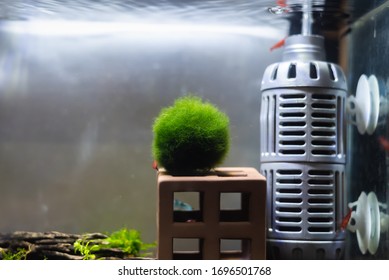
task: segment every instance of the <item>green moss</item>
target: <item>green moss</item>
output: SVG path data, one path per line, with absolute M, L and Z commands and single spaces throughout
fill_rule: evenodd
M 162 109 L 159 116 L 155 120 L 153 127 L 154 137 L 152 147 L 152 152 L 155 160 L 168 171 L 174 173 L 180 173 L 202 171 L 211 169 L 223 162 L 228 152 L 230 144 L 229 127 L 229 119 L 227 115 L 222 112 L 212 104 L 208 102 L 204 102 L 201 98 L 194 96 L 185 96 L 176 100 L 173 106 Z
M 26 260 L 27 256 L 31 251 L 30 248 L 28 250 L 24 248 L 18 248 L 15 253 L 10 250 L 7 250 L 0 248 L 0 259 L 5 260 Z

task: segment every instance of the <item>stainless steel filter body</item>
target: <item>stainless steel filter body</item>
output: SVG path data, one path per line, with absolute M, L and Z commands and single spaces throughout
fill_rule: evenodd
M 344 173 L 346 160 L 344 114 L 345 102 L 347 87 L 344 75 L 340 67 L 335 64 L 324 61 L 323 37 L 317 36 L 309 36 L 297 35 L 287 38 L 282 62 L 270 65 L 264 73 L 261 89 L 261 112 L 260 116 L 261 142 L 261 171 L 267 179 L 267 224 L 268 258 L 287 259 L 336 259 L 342 257 L 344 248 L 344 234 L 340 228 L 341 221 L 345 214 L 345 178 Z

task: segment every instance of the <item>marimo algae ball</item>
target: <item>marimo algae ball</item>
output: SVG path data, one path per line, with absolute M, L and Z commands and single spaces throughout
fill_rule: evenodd
M 230 143 L 229 128 L 229 120 L 228 116 L 217 108 L 211 103 L 203 101 L 200 97 L 192 96 L 186 96 L 178 98 L 172 106 L 164 108 L 155 120 L 153 127 L 154 137 L 152 147 L 152 153 L 159 166 L 164 167 L 168 172 L 175 173 L 189 173 L 209 170 L 221 163 L 225 158 L 228 152 Z

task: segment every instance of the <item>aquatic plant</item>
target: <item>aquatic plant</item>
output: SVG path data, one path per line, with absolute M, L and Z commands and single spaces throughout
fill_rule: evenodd
M 18 248 L 15 253 L 11 250 L 7 250 L 0 248 L 0 259 L 5 260 L 26 260 L 27 256 L 31 251 L 30 247 L 28 250 L 24 248 Z
M 96 259 L 96 254 L 93 254 L 96 252 L 100 250 L 102 250 L 101 249 L 100 245 L 94 244 L 92 246 L 91 242 L 93 241 L 88 241 L 81 239 L 77 240 L 76 240 L 73 245 L 75 254 L 76 253 L 80 253 L 83 257 L 84 260 L 91 260 Z
M 156 246 L 156 243 L 145 243 L 141 240 L 141 236 L 139 231 L 133 229 L 129 230 L 125 228 L 122 229 L 114 232 L 104 239 L 100 240 L 79 239 L 75 241 L 73 245 L 75 253 L 78 253 L 82 255 L 84 260 L 92 260 L 98 258 L 98 252 L 105 249 L 119 249 L 124 253 L 130 256 L 135 257 L 146 255 L 146 253 L 141 253 Z
M 129 254 L 133 256 L 138 256 L 142 250 L 146 250 L 153 246 L 153 244 L 147 244 L 143 243 L 141 239 L 140 232 L 136 230 L 132 230 L 122 229 L 111 234 L 105 241 L 107 244 L 108 248 L 119 248 L 124 252 Z
M 200 97 L 189 95 L 177 99 L 173 105 L 162 109 L 159 115 L 155 120 L 153 126 L 154 139 L 152 145 L 152 151 L 154 158 L 160 166 L 164 167 L 168 172 L 175 173 L 190 173 L 200 171 L 205 171 L 213 168 L 222 162 L 225 158 L 228 152 L 230 144 L 229 127 L 229 117 L 212 104 L 201 99 Z

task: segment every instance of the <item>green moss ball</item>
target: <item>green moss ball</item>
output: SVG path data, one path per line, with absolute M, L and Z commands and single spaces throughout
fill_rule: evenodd
M 156 119 L 153 126 L 154 137 L 152 147 L 153 155 L 159 166 L 163 167 L 169 172 L 176 173 L 205 171 L 213 168 L 222 162 L 228 153 L 230 143 L 229 130 L 229 117 L 209 102 L 204 102 L 201 98 L 194 96 L 186 96 L 177 99 L 173 106 L 162 109 L 161 113 Z

